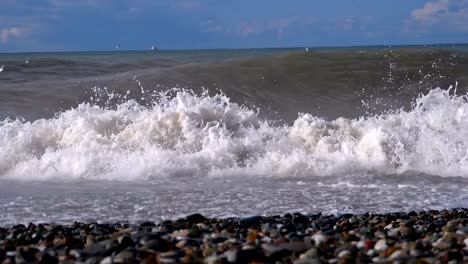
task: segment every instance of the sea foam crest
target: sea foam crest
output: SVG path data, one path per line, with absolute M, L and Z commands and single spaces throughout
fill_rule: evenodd
M 5 120 L 0 123 L 0 177 L 18 179 L 100 179 L 137 180 L 164 177 L 246 176 L 267 177 L 306 177 L 336 175 L 385 174 L 398 174 L 410 171 L 446 176 L 468 176 L 468 110 L 467 95 L 458 96 L 450 90 L 435 89 L 415 100 L 413 110 L 356 119 L 339 118 L 331 121 L 309 114 L 300 114 L 292 125 L 276 126 L 258 118 L 257 111 L 232 103 L 226 95 L 196 95 L 188 91 L 180 90 L 173 96 L 162 94 L 151 107 L 141 105 L 131 100 L 111 109 L 84 103 L 75 108 L 59 113 L 53 118 L 27 122 L 20 120 Z

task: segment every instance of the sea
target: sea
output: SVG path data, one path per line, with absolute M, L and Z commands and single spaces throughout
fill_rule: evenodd
M 468 45 L 429 45 L 425 46 L 392 46 L 317 48 L 190 50 L 176 51 L 126 51 L 0 54 L 0 115 L 0 226 L 29 222 L 70 223 L 75 221 L 120 222 L 160 221 L 197 213 L 212 217 L 236 217 L 281 214 L 289 212 L 335 214 L 372 212 L 380 213 L 468 207 Z

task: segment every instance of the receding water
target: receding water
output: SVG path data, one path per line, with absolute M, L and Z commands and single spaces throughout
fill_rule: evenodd
M 153 221 L 178 218 L 195 212 L 214 217 L 238 217 L 262 214 L 282 214 L 286 212 L 316 213 L 321 212 L 326 214 L 405 211 L 416 210 L 441 209 L 466 206 L 468 202 L 467 180 L 463 178 L 443 178 L 425 175 L 386 176 L 378 177 L 360 175 L 345 179 L 338 177 L 324 177 L 296 179 L 248 178 L 244 177 L 191 179 L 183 178 L 155 181 L 150 184 L 143 182 L 115 182 L 101 181 L 63 182 L 27 182 L 22 183 L 3 181 L 0 187 L 0 221 L 3 226 L 16 223 L 43 222 L 70 223 L 74 221 L 124 222 Z

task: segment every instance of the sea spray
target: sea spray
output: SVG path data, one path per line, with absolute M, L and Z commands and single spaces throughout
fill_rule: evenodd
M 375 174 L 380 175 L 396 175 L 411 171 L 435 175 L 468 177 L 468 104 L 466 95 L 457 95 L 450 91 L 437 88 L 415 100 L 412 110 L 353 119 L 340 118 L 329 121 L 309 113 L 300 114 L 292 125 L 275 125 L 258 117 L 258 111 L 231 102 L 228 95 L 221 93 L 211 96 L 206 92 L 198 95 L 188 90 L 172 90 L 154 97 L 151 105 L 143 105 L 131 100 L 109 107 L 83 103 L 77 107 L 58 113 L 54 118 L 37 120 L 33 122 L 6 119 L 0 123 L 0 174 L 1 178 L 24 179 L 87 179 L 142 180 L 172 177 L 228 177 L 241 176 L 264 177 L 302 177 Z M 107 92 L 111 99 L 119 97 Z

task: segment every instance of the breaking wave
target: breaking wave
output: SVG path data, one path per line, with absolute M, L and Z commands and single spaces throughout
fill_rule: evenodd
M 259 118 L 259 110 L 232 103 L 228 95 L 221 93 L 211 96 L 206 92 L 199 94 L 186 90 L 178 90 L 171 93 L 161 93 L 150 106 L 140 104 L 132 99 L 113 107 L 98 106 L 91 103 L 83 103 L 76 107 L 59 113 L 53 118 L 30 121 L 5 119 L 0 125 L 0 177 L 24 180 L 50 179 L 143 180 L 165 177 L 228 177 L 240 176 L 265 177 L 312 177 L 316 176 L 381 174 L 386 175 L 401 174 L 409 171 L 434 175 L 468 177 L 468 95 L 456 95 L 456 88 L 444 90 L 437 88 L 417 98 L 410 111 L 401 110 L 391 113 L 353 119 L 339 118 L 330 121 L 316 116 L 311 113 L 299 114 L 297 119 L 290 125 L 277 125 L 273 122 Z

